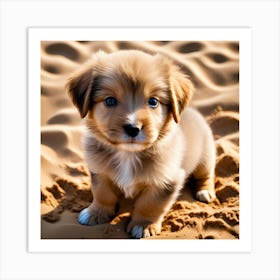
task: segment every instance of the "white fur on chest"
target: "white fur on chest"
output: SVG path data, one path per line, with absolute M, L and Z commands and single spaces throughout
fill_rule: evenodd
M 117 163 L 115 176 L 114 180 L 126 197 L 134 197 L 137 193 L 137 191 L 135 181 L 135 175 L 137 167 L 139 167 L 140 163 L 140 160 L 136 153 L 132 153 L 134 152 L 119 151 L 116 155 L 114 159 Z

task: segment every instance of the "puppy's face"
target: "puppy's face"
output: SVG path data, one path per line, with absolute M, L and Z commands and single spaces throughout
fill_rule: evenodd
M 88 127 L 99 141 L 123 150 L 132 151 L 141 151 L 147 149 L 168 132 L 169 125 L 174 119 L 177 123 L 181 113 L 187 104 L 191 96 L 192 85 L 188 79 L 174 66 L 166 59 L 158 55 L 154 56 L 138 51 L 121 51 L 111 54 L 107 54 L 100 52 L 95 56 L 91 62 L 86 65 L 70 79 L 67 85 L 68 91 L 82 118 L 87 117 L 86 121 Z

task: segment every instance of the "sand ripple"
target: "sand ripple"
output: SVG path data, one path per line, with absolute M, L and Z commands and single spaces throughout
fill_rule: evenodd
M 202 112 L 212 128 L 215 138 L 217 150 L 216 179 L 216 189 L 217 199 L 209 205 L 194 200 L 190 187 L 185 188 L 181 196 L 166 216 L 163 223 L 163 232 L 155 238 L 221 239 L 232 239 L 239 238 L 239 46 L 238 42 L 173 42 L 169 41 L 149 42 L 90 42 L 86 41 L 52 42 L 42 42 L 41 49 L 41 163 L 41 194 L 42 238 L 130 238 L 124 229 L 129 220 L 129 211 L 133 202 L 129 200 L 123 200 L 120 204 L 118 215 L 110 224 L 93 227 L 85 227 L 78 224 L 76 219 L 79 211 L 88 205 L 92 199 L 89 174 L 83 156 L 80 140 L 82 129 L 79 115 L 66 95 L 64 86 L 68 76 L 76 67 L 90 58 L 93 53 L 101 49 L 107 52 L 111 52 L 121 49 L 139 49 L 152 54 L 160 53 L 168 57 L 178 64 L 185 73 L 189 75 L 195 84 L 196 90 L 192 105 Z

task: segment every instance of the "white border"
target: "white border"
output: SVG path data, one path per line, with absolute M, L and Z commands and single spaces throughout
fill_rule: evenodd
M 29 28 L 29 108 L 29 227 L 29 252 L 36 252 L 250 252 L 252 243 L 251 228 L 252 224 L 251 201 L 251 184 L 252 173 L 251 164 L 252 156 L 251 152 L 252 134 L 252 114 L 251 107 L 252 103 L 251 80 L 251 58 L 252 54 L 251 39 L 251 30 L 247 28 L 170 28 L 163 28 L 37 28 Z M 58 41 L 67 40 L 108 41 L 114 40 L 119 41 L 123 40 L 140 41 L 152 40 L 185 41 L 240 41 L 240 151 L 240 187 L 241 191 L 240 200 L 240 238 L 236 240 L 105 240 L 76 240 L 40 240 L 40 201 L 40 189 L 40 114 L 40 42 L 45 40 Z
M 157 1 L 151 0 L 129 1 L 45 0 L 35 1 L 25 0 L 0 0 L 0 136 L 1 151 L 0 164 L 0 280 L 24 279 L 32 280 L 45 279 L 43 280 L 112 279 L 118 280 L 145 279 L 170 280 L 194 279 L 198 280 L 207 279 L 220 280 L 231 279 L 280 280 L 279 266 L 280 260 L 280 215 L 279 138 L 280 86 L 279 82 L 280 72 L 279 56 L 280 44 L 280 4 L 278 0 L 183 0 Z M 38 253 L 34 254 L 27 251 L 27 85 L 27 28 L 33 26 L 71 27 L 102 26 L 151 26 L 155 24 L 159 26 L 216 27 L 244 26 L 252 28 L 253 62 L 253 143 L 253 241 L 251 253 L 232 253 L 206 254 L 202 253 L 170 254 L 104 254 L 86 253 L 76 254 Z

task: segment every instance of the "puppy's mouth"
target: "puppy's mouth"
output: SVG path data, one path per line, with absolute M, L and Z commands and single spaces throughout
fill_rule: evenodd
M 131 127 L 132 131 L 119 133 L 107 138 L 110 142 L 112 144 L 119 149 L 132 152 L 137 152 L 142 151 L 148 148 L 153 144 L 156 139 L 155 135 L 146 135 L 142 128 L 138 131 L 133 131 L 133 127 L 132 129 Z
M 142 151 L 146 149 L 152 145 L 153 141 L 151 141 L 152 139 L 147 140 L 140 136 L 138 137 L 127 137 L 127 135 L 122 135 L 121 140 L 114 144 L 119 148 L 119 149 L 127 151 L 134 152 Z
M 142 151 L 146 149 L 147 149 L 148 145 L 146 144 L 134 142 L 131 142 L 127 143 L 120 143 L 116 146 L 122 150 L 132 152 L 137 152 Z
M 158 132 L 154 129 L 143 126 L 137 129 L 133 126 L 129 125 L 128 126 L 124 125 L 120 127 L 111 128 L 107 130 L 103 129 L 99 129 L 102 127 L 92 126 L 91 124 L 91 129 L 93 133 L 100 141 L 104 142 L 117 149 L 132 152 L 138 152 L 143 151 L 151 147 L 156 141 L 158 137 Z
M 151 129 L 149 130 L 142 125 L 135 125 L 130 123 L 128 124 L 123 125 L 123 130 L 121 138 L 121 142 L 118 146 L 120 149 L 133 152 L 142 151 L 148 148 L 153 144 L 157 137 L 156 136 L 154 132 L 152 133 Z

